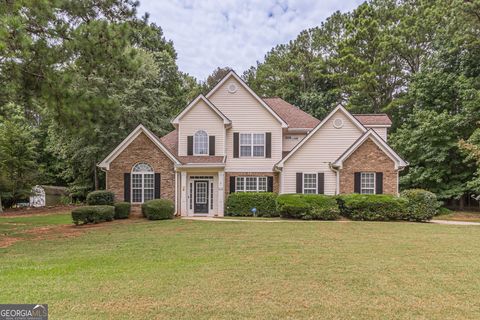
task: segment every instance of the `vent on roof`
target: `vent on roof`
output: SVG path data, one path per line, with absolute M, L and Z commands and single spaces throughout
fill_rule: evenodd
M 340 118 L 336 118 L 333 123 L 333 126 L 338 129 L 343 127 L 343 120 Z
M 234 93 L 237 91 L 237 86 L 233 83 L 232 83 L 228 85 L 228 92 L 233 94 Z

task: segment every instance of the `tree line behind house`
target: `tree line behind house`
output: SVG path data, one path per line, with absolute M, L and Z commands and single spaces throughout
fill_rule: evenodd
M 219 80 L 228 68 L 219 68 L 203 83 L 178 69 L 174 44 L 164 38 L 161 27 L 137 16 L 135 4 L 122 1 L 73 2 L 5 2 L 1 4 L 0 48 L 0 195 L 4 206 L 10 206 L 28 195 L 33 184 L 67 185 L 75 198 L 83 199 L 89 191 L 104 187 L 104 175 L 95 165 L 141 122 L 160 136 L 172 130 L 169 120 L 200 92 L 205 92 Z M 314 28 L 303 31 L 293 41 L 275 47 L 258 63 L 243 73 L 243 78 L 260 96 L 278 96 L 319 118 L 323 117 L 340 102 L 354 113 L 372 113 L 385 112 L 394 120 L 388 142 L 411 164 L 401 177 L 401 188 L 424 188 L 436 193 L 440 199 L 464 204 L 471 200 L 470 194 L 480 193 L 480 47 L 480 3 L 476 1 L 445 0 L 420 2 L 380 0 L 366 2 L 351 12 L 334 14 Z

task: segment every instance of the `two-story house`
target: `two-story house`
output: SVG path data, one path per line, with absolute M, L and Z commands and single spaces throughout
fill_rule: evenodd
M 141 124 L 98 165 L 106 172 L 106 189 L 113 191 L 117 199 L 139 204 L 154 198 L 166 198 L 174 201 L 177 214 L 184 216 L 223 216 L 226 197 L 233 192 L 314 193 L 332 195 L 343 193 L 398 194 L 398 174 L 407 164 L 387 143 L 387 131 L 392 123 L 386 114 L 353 115 L 340 105 L 321 121 L 279 98 L 261 98 L 254 92 L 232 70 L 205 96 L 199 95 L 171 122 L 176 129 L 160 139 Z

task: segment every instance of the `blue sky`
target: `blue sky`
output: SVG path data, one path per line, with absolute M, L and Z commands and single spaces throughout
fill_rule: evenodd
M 161 26 L 167 39 L 173 40 L 178 56 L 179 69 L 194 76 L 199 80 L 203 80 L 217 67 L 231 67 L 240 74 L 258 61 L 263 61 L 265 54 L 275 45 L 288 42 L 296 37 L 300 31 L 318 25 L 334 12 L 338 10 L 345 12 L 352 10 L 364 1 L 356 0 L 284 0 L 266 0 L 262 1 L 244 0 L 140 0 L 139 16 L 149 11 L 151 20 Z

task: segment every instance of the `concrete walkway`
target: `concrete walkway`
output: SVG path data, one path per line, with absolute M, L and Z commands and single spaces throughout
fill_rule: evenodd
M 227 218 L 205 217 L 181 217 L 181 219 L 189 220 L 206 221 L 210 221 L 233 222 L 251 222 L 274 223 L 301 223 L 324 222 L 336 222 L 347 223 L 352 221 L 346 220 L 325 221 L 319 220 L 307 220 L 309 221 L 301 220 L 286 220 L 274 219 L 270 220 L 266 219 L 243 219 Z M 431 220 L 430 223 L 448 225 L 471 225 L 480 226 L 480 222 L 455 221 L 443 220 Z
M 310 221 L 294 220 L 284 220 L 274 219 L 270 220 L 264 219 L 243 219 L 227 218 L 205 217 L 181 217 L 181 219 L 189 220 L 206 221 L 212 221 L 233 222 L 263 222 L 267 223 L 290 222 L 308 222 Z
M 480 226 L 480 222 L 474 222 L 462 221 L 444 220 L 431 220 L 430 223 L 449 225 L 473 225 Z

